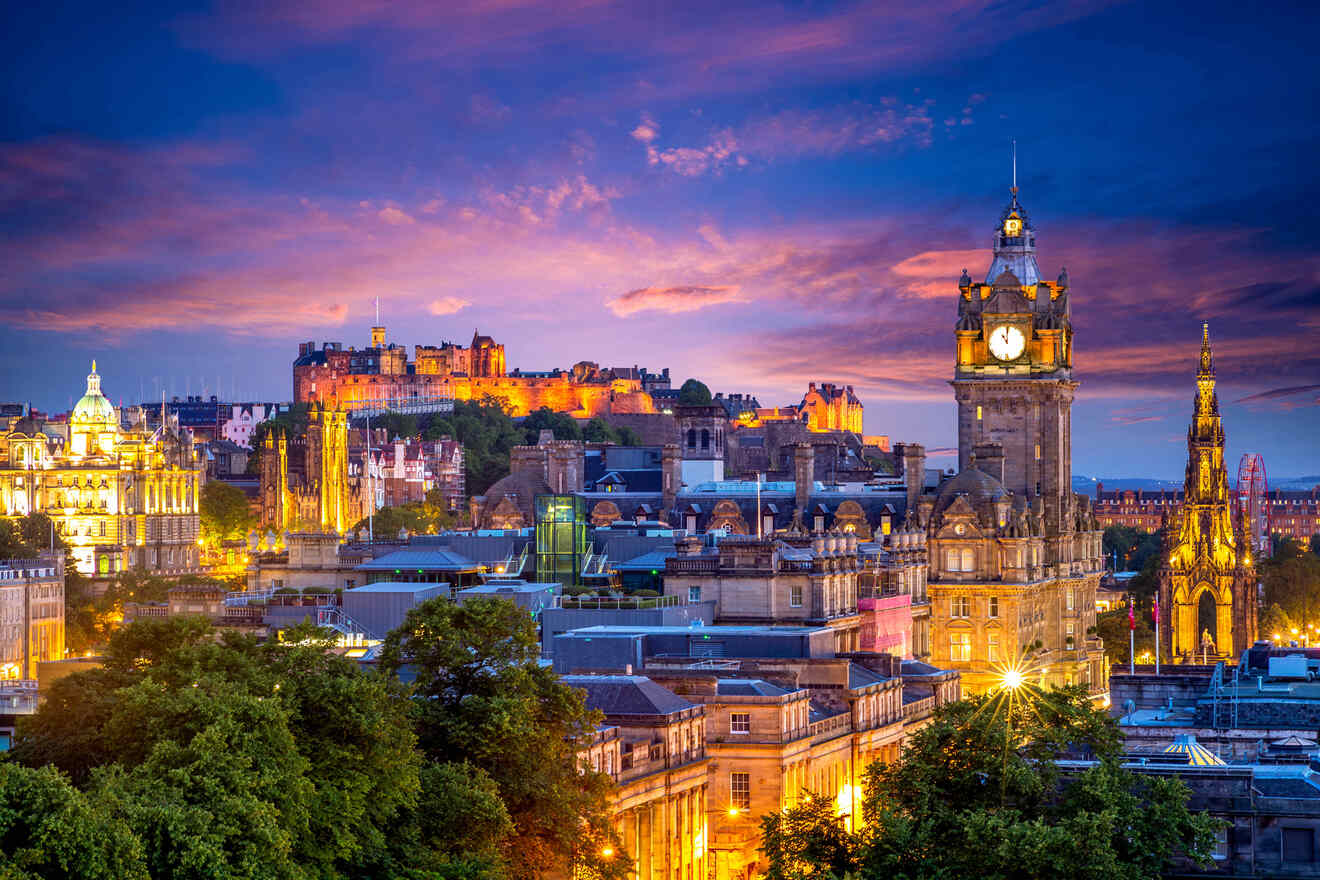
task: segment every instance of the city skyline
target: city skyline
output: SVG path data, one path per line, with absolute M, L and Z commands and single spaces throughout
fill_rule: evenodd
M 951 331 L 961 270 L 984 277 L 994 222 L 1008 197 L 1010 141 L 1018 140 L 1020 197 L 1038 228 L 1040 268 L 1047 278 L 1068 266 L 1077 334 L 1074 472 L 1099 476 L 1181 478 L 1202 320 L 1211 321 L 1230 459 L 1261 451 L 1273 476 L 1311 475 L 1320 408 L 1315 227 L 1306 210 L 1318 186 L 1305 165 L 1317 138 L 1304 111 L 1316 97 L 1302 42 L 1314 10 L 1277 8 L 1183 20 L 1174 5 L 1091 4 L 1012 11 L 992 4 L 881 12 L 853 4 L 815 13 L 769 8 L 748 25 L 747 8 L 637 13 L 585 2 L 558 16 L 530 2 L 464 9 L 461 23 L 426 5 L 402 3 L 368 12 L 334 5 L 313 16 L 291 4 L 278 6 L 279 26 L 255 24 L 242 9 L 126 11 L 68 8 L 73 25 L 55 38 L 56 19 L 23 9 L 13 29 L 0 166 L 8 271 L 0 282 L 1 398 L 66 410 L 95 356 L 115 402 L 158 397 L 153 378 L 173 378 L 172 395 L 235 386 L 257 399 L 289 399 L 289 363 L 307 338 L 365 346 L 377 296 L 392 340 L 411 345 L 466 338 L 475 326 L 508 346 L 510 368 L 569 368 L 577 359 L 662 368 L 773 404 L 795 402 L 812 379 L 854 384 L 866 407 L 866 431 L 949 449 L 954 440 Z M 1225 65 L 1224 48 L 1271 65 Z

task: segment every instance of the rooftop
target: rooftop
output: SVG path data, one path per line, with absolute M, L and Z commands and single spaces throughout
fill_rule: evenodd
M 406 569 L 425 569 L 447 571 L 476 571 L 479 567 L 476 562 L 447 548 L 435 548 L 422 550 L 409 549 L 395 551 L 365 562 L 358 566 L 356 570 L 369 571 L 400 571 Z
M 433 591 L 448 591 L 449 585 L 441 583 L 417 583 L 384 581 L 355 587 L 344 592 L 345 594 L 382 593 L 417 593 Z
M 560 678 L 563 683 L 586 691 L 586 704 L 589 709 L 599 710 L 607 715 L 668 715 L 695 708 L 696 705 L 660 686 L 645 676 L 627 675 L 565 675 Z

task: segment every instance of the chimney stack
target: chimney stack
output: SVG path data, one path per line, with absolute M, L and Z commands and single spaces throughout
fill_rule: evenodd
M 979 470 L 993 477 L 1002 483 L 1004 479 L 1004 455 L 1002 445 L 995 442 L 977 443 L 973 448 L 973 466 Z
M 907 496 L 906 503 L 908 511 L 915 511 L 918 500 L 924 489 L 926 458 L 924 446 L 914 443 L 898 443 L 894 445 L 895 452 L 902 462 L 902 468 Z
M 795 503 L 797 510 L 804 522 L 808 522 L 808 511 L 809 495 L 814 482 L 814 448 L 808 443 L 796 443 L 794 447 L 793 463 L 794 465 Z

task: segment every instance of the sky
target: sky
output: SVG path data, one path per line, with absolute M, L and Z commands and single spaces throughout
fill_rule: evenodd
M 951 379 L 958 275 L 986 273 L 993 227 L 1009 195 L 1011 142 L 1017 140 L 1019 195 L 1035 223 L 1042 274 L 1069 269 L 1075 337 L 1074 473 L 1098 476 L 1181 478 L 1202 321 L 1210 321 L 1232 472 L 1243 451 L 1263 453 L 1271 479 L 1320 473 L 1320 250 L 1318 90 L 1310 40 L 1320 20 L 1315 4 L 1143 3 L 935 0 L 918 3 L 625 3 L 594 0 L 223 1 L 204 5 L 30 3 L 7 10 L 0 126 L 0 398 L 63 411 L 81 394 L 92 357 L 114 402 L 201 393 L 248 399 L 288 399 L 298 342 L 313 340 L 367 346 L 377 298 L 390 340 L 407 346 L 469 340 L 476 328 L 504 343 L 511 369 L 637 364 L 777 405 L 799 402 L 809 380 L 852 384 L 864 403 L 866 432 L 925 444 L 943 465 L 957 440 Z

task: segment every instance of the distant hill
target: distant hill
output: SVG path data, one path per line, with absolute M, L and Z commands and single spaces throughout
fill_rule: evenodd
M 1072 479 L 1073 491 L 1094 495 L 1097 482 L 1103 482 L 1105 489 L 1144 490 L 1148 491 L 1171 490 L 1180 490 L 1183 486 L 1182 481 L 1163 480 L 1147 478 L 1117 478 L 1105 477 L 1099 478 L 1075 474 Z
M 1072 481 L 1074 491 L 1093 495 L 1097 481 L 1102 482 L 1107 490 L 1113 489 L 1157 491 L 1162 490 L 1180 490 L 1184 487 L 1182 481 L 1163 480 L 1147 478 L 1115 478 L 1105 477 L 1099 478 L 1082 475 L 1074 475 Z M 1320 484 L 1320 475 L 1309 475 L 1300 477 L 1268 478 L 1269 489 L 1309 490 Z M 1230 486 L 1236 485 L 1236 471 L 1230 470 L 1229 476 Z

